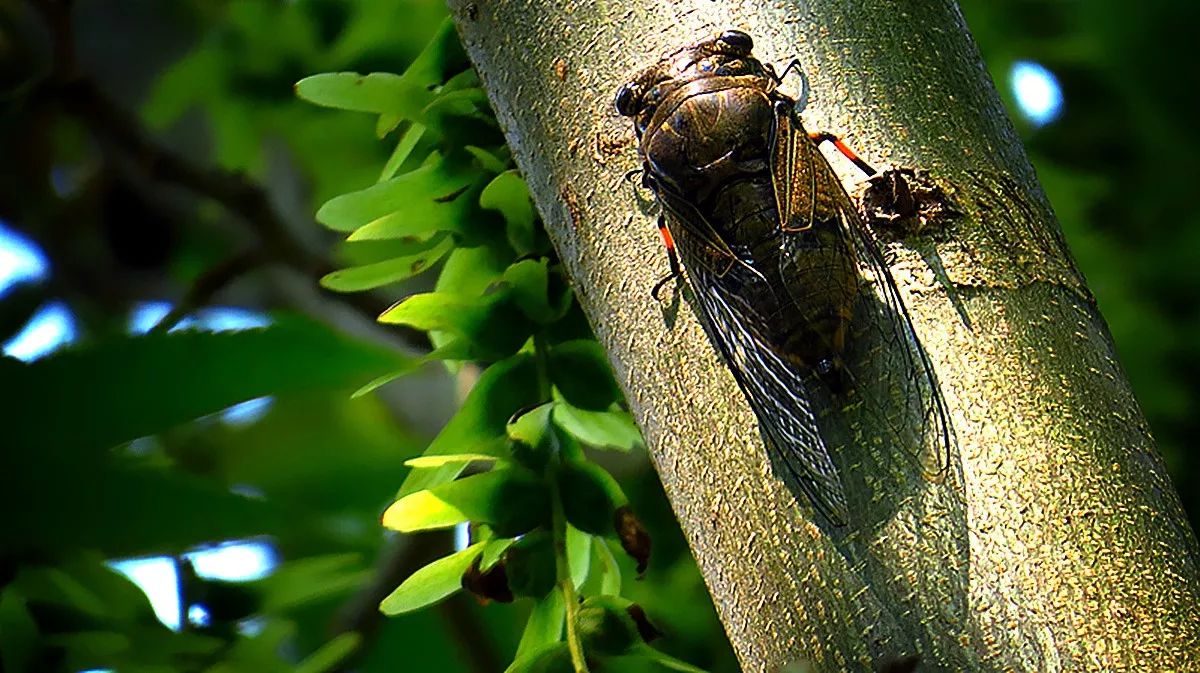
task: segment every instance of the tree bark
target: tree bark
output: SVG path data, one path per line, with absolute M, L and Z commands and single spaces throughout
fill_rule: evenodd
M 1064 245 L 1056 222 L 954 2 L 894 3 L 881 0 L 813 0 L 807 3 L 526 0 L 451 1 L 452 12 L 567 271 L 623 386 L 735 649 L 747 671 L 772 671 L 801 660 L 822 671 L 869 670 L 917 653 L 925 671 L 1200 670 L 1200 551 L 1115 354 L 1103 319 Z M 730 27 L 749 32 L 759 58 L 779 64 L 798 57 L 812 87 L 804 117 L 808 128 L 839 133 L 872 164 L 924 168 L 947 188 L 964 214 L 944 235 L 915 238 L 887 249 L 892 270 L 948 401 L 957 441 L 943 482 L 914 484 L 883 457 L 866 451 L 847 474 L 852 510 L 863 513 L 843 531 L 830 534 L 774 475 L 748 404 L 687 306 L 652 300 L 649 290 L 667 270 L 650 203 L 637 199 L 622 175 L 639 165 L 632 127 L 611 108 L 613 95 L 630 73 L 678 47 Z M 852 168 L 834 161 L 850 188 L 855 184 Z

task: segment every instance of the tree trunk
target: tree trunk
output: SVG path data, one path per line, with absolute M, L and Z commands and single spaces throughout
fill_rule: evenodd
M 617 372 L 733 645 L 747 671 L 772 671 L 801 660 L 822 671 L 867 670 L 918 653 L 925 671 L 1200 670 L 1200 586 L 1197 544 L 1114 353 L 1106 326 L 1061 240 L 1061 233 L 956 7 L 950 0 L 899 4 L 880 0 L 814 0 L 808 3 L 526 0 L 450 1 L 455 18 L 579 298 Z M 836 536 L 811 522 L 810 511 L 774 476 L 750 408 L 687 305 L 652 300 L 649 289 L 668 271 L 649 203 L 638 199 L 622 175 L 639 165 L 633 129 L 611 106 L 614 92 L 630 73 L 676 48 L 728 28 L 747 30 L 760 58 L 780 65 L 798 57 L 812 87 L 804 117 L 808 128 L 839 133 L 872 164 L 925 168 L 948 190 L 964 214 L 943 236 L 917 237 L 887 249 L 892 269 L 949 404 L 957 440 L 945 480 L 902 493 L 885 457 L 868 455 L 850 468 L 851 507 L 867 513 Z M 834 162 L 850 187 L 858 178 Z

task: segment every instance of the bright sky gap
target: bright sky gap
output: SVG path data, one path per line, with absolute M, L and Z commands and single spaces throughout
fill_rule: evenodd
M 236 582 L 260 579 L 270 574 L 280 562 L 276 553 L 268 542 L 257 540 L 233 541 L 187 553 L 183 556 L 191 562 L 198 576 L 208 579 Z M 174 631 L 180 628 L 179 612 L 178 579 L 174 562 L 170 557 L 157 556 L 116 561 L 109 564 L 139 586 L 146 593 L 159 620 Z M 189 619 L 196 623 L 208 618 L 202 609 L 189 611 Z
M 1013 63 L 1009 75 L 1011 89 L 1021 114 L 1034 126 L 1041 127 L 1057 119 L 1061 113 L 1063 105 L 1063 96 L 1058 80 L 1052 72 L 1039 63 L 1021 60 Z

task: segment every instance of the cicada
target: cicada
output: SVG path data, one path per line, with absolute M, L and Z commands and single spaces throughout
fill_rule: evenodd
M 659 222 L 672 272 L 653 292 L 686 270 L 702 322 L 755 412 L 768 448 L 815 507 L 837 526 L 849 522 L 845 489 L 832 453 L 863 437 L 850 428 L 852 409 L 877 409 L 871 424 L 884 439 L 918 458 L 924 472 L 933 478 L 946 468 L 952 437 L 947 409 L 930 361 L 922 348 L 884 256 L 818 144 L 830 140 L 868 174 L 875 172 L 834 136 L 805 132 L 796 100 L 778 90 L 782 77 L 752 55 L 753 41 L 745 32 L 732 30 L 678 50 L 636 74 L 615 95 L 618 113 L 632 118 L 639 141 L 642 184 L 654 192 L 661 207 Z

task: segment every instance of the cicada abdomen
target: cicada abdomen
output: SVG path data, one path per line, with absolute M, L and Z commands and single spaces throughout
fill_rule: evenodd
M 635 75 L 616 95 L 616 109 L 634 120 L 643 166 L 643 184 L 656 194 L 674 277 L 679 274 L 676 249 L 693 289 L 702 322 L 755 412 L 769 448 L 817 509 L 836 525 L 848 522 L 845 489 L 830 452 L 853 439 L 837 416 L 853 400 L 881 409 L 888 439 L 920 456 L 925 472 L 935 475 L 945 468 L 951 439 L 948 417 L 933 370 L 919 343 L 884 257 L 816 143 L 827 136 L 810 136 L 801 125 L 795 101 L 777 90 L 779 80 L 772 69 L 752 56 L 752 40 L 744 31 L 730 31 L 681 49 Z M 859 340 L 871 348 L 854 348 Z

